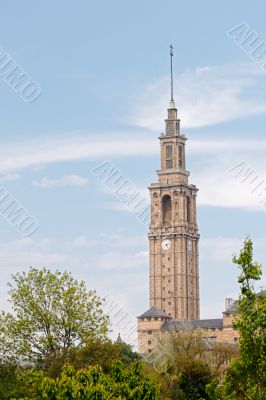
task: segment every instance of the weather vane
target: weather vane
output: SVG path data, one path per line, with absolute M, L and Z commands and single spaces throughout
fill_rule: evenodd
M 173 50 L 174 48 L 172 44 L 171 43 L 169 47 L 170 49 L 171 69 L 171 101 L 175 100 L 173 98 L 173 68 L 172 64 L 173 56 Z

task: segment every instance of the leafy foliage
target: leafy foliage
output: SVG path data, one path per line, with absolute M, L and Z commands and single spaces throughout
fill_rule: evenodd
M 254 289 L 253 282 L 260 280 L 262 272 L 262 268 L 260 264 L 253 261 L 253 244 L 251 239 L 247 238 L 241 251 L 239 256 L 234 256 L 233 262 L 240 267 L 241 272 L 238 280 L 240 284 L 241 292 L 238 302 L 238 314 L 234 323 L 240 334 L 239 348 L 240 352 L 239 358 L 235 359 L 232 363 L 226 374 L 223 385 L 215 389 L 215 382 L 209 388 L 213 400 L 221 399 L 230 400 L 266 400 L 266 298 L 265 293 L 256 294 Z
M 183 370 L 179 378 L 179 385 L 185 395 L 186 400 L 191 400 L 210 399 L 206 392 L 206 385 L 212 381 L 212 375 L 209 367 L 205 364 L 197 362 L 197 363 L 194 362 Z
M 0 398 L 1 400 L 5 400 L 9 399 L 13 397 L 19 397 L 23 395 L 24 393 L 24 389 L 20 383 L 19 380 L 20 376 L 23 372 L 23 368 L 15 365 L 9 364 L 1 364 L 0 367 Z
M 53 355 L 46 357 L 43 364 L 48 375 L 52 377 L 57 377 L 60 375 L 63 365 L 67 362 L 74 366 L 76 369 L 87 368 L 87 367 L 97 365 L 101 367 L 104 373 L 110 373 L 114 360 L 121 360 L 123 364 L 127 365 L 136 360 L 140 359 L 139 355 L 133 351 L 130 345 L 124 344 L 114 343 L 110 340 L 103 340 L 97 337 L 89 339 L 83 347 L 75 347 L 71 348 L 67 356 L 59 354 L 57 356 Z
M 57 271 L 53 273 L 45 268 L 41 270 L 30 268 L 29 272 L 19 273 L 13 276 L 14 285 L 10 285 L 9 292 L 13 313 L 2 313 L 0 319 L 0 357 L 3 361 L 8 358 L 23 359 L 42 362 L 47 357 L 62 355 L 66 355 L 73 346 L 83 346 L 90 337 L 106 338 L 109 319 L 103 314 L 101 307 L 103 300 L 98 297 L 95 291 L 88 291 L 83 280 L 79 283 L 67 272 L 62 273 Z
M 151 377 L 143 376 L 142 368 L 139 362 L 134 363 L 129 367 L 125 369 L 122 362 L 118 361 L 113 364 L 110 374 L 104 374 L 101 368 L 96 366 L 88 368 L 77 370 L 71 365 L 65 365 L 60 377 L 55 379 L 45 377 L 43 372 L 33 372 L 28 376 L 28 380 L 32 389 L 32 393 L 28 399 L 53 400 L 103 400 L 108 399 L 133 400 L 156 400 L 160 398 L 160 390 Z
M 158 345 L 154 350 L 150 358 L 154 363 L 157 369 L 158 369 L 165 374 L 176 378 L 186 367 L 191 365 L 194 361 L 201 360 L 206 363 L 206 354 L 208 350 L 206 345 L 208 338 L 202 330 L 196 330 L 184 322 L 183 327 L 178 331 L 170 332 L 169 336 L 164 336 L 158 337 Z
M 159 341 L 159 345 L 155 351 L 154 360 L 159 360 L 156 366 L 167 383 L 168 381 L 168 394 L 166 389 L 164 392 L 165 396 L 174 400 L 209 399 L 208 395 L 205 390 L 205 386 L 211 382 L 213 378 L 213 374 L 210 367 L 215 371 L 220 368 L 216 359 L 224 359 L 229 357 L 226 349 L 221 347 L 217 348 L 213 345 L 210 345 L 209 340 L 204 331 L 194 329 L 189 325 L 184 323 L 182 329 L 167 336 L 161 337 Z M 215 347 L 215 357 L 211 353 Z M 207 364 L 209 362 L 210 368 Z

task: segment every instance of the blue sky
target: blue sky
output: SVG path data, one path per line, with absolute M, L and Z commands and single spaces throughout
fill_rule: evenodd
M 37 3 L 32 1 L 1 3 L 0 45 L 42 88 L 41 96 L 32 103 L 26 103 L 0 77 L 0 181 L 39 222 L 39 229 L 32 237 L 24 239 L 2 216 L 0 226 L 0 285 L 3 307 L 7 307 L 6 286 L 12 273 L 26 269 L 30 265 L 68 270 L 103 295 L 110 294 L 134 317 L 148 308 L 148 255 L 147 228 L 106 188 L 90 173 L 93 168 L 106 160 L 111 160 L 125 178 L 133 181 L 142 197 L 148 199 L 147 185 L 156 180 L 155 170 L 159 168 L 159 144 L 157 138 L 162 130 L 169 97 L 169 67 L 168 44 L 174 44 L 175 97 L 184 132 L 188 138 L 187 147 L 188 168 L 191 172 L 191 182 L 199 186 L 198 219 L 201 236 L 200 258 L 201 292 L 201 318 L 220 317 L 226 297 L 235 297 L 238 292 L 236 281 L 237 271 L 231 262 L 231 254 L 238 250 L 246 234 L 250 234 L 255 241 L 255 256 L 265 264 L 265 210 L 250 181 L 243 178 L 247 171 L 253 171 L 259 182 L 266 181 L 266 151 L 265 128 L 266 123 L 265 72 L 257 62 L 226 33 L 245 21 L 261 42 L 266 41 L 265 6 L 259 1 L 212 2 L 142 1 L 128 2 L 115 0 L 111 2 L 67 1 Z

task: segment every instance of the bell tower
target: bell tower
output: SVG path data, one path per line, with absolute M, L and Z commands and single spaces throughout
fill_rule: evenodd
M 171 44 L 170 48 L 171 64 L 171 97 L 165 122 L 165 130 L 159 137 L 161 149 L 161 169 L 157 171 L 158 181 L 150 185 L 151 207 L 151 221 L 148 234 L 150 249 L 150 307 L 155 307 L 160 309 L 168 316 L 176 320 L 196 320 L 200 319 L 199 300 L 199 274 L 198 245 L 199 237 L 197 223 L 196 204 L 197 188 L 188 181 L 189 173 L 186 169 L 186 156 L 185 147 L 187 138 L 180 132 L 180 122 L 173 97 L 173 79 L 172 68 L 173 48 Z

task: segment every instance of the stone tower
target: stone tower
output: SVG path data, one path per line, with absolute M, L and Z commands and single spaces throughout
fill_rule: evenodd
M 168 116 L 165 122 L 165 131 L 160 135 L 161 157 L 161 168 L 157 171 L 158 183 L 152 183 L 150 187 L 151 203 L 151 221 L 148 235 L 150 247 L 150 306 L 161 310 L 168 316 L 175 320 L 196 320 L 200 319 L 199 302 L 199 276 L 198 245 L 199 237 L 197 224 L 196 203 L 197 187 L 188 182 L 189 173 L 186 169 L 186 154 L 185 150 L 186 138 L 180 131 L 180 120 L 177 115 L 177 111 L 173 97 L 173 84 L 172 63 L 173 49 L 170 45 L 171 65 L 171 98 L 168 110 Z

